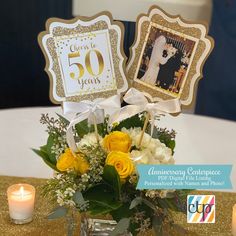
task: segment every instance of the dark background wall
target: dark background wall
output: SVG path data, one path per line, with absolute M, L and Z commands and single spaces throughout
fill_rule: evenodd
M 214 0 L 214 5 L 212 23 L 210 30 L 210 34 L 215 40 L 215 47 L 210 57 L 205 65 L 204 72 L 204 79 L 199 82 L 199 91 L 197 101 L 196 113 L 228 119 L 236 120 L 236 0 Z
M 43 106 L 52 105 L 48 98 L 49 82 L 47 74 L 44 71 L 45 62 L 37 42 L 37 37 L 38 33 L 44 30 L 46 20 L 51 17 L 57 17 L 67 19 L 72 18 L 72 5 L 71 0 L 9 0 L 1 2 L 0 17 L 0 79 L 1 83 L 0 102 L 0 108 L 7 108 L 27 106 Z M 199 86 L 196 113 L 206 115 L 228 119 L 236 120 L 236 17 L 236 4 L 235 0 L 214 0 L 214 7 L 212 23 L 210 30 L 210 35 L 214 37 L 216 45 L 214 50 L 207 62 L 204 69 L 204 79 L 200 81 Z M 129 48 L 133 41 L 135 27 L 133 23 L 124 22 L 126 29 L 124 44 L 125 51 L 128 56 Z
M 45 23 L 48 18 L 53 17 L 58 17 L 68 19 L 72 18 L 72 5 L 70 0 L 9 0 L 5 1 L 1 1 L 1 5 L 0 14 L 1 18 L 0 29 L 0 79 L 1 83 L 0 102 L 0 108 L 27 106 L 33 106 L 50 105 L 49 96 L 49 81 L 47 75 L 44 71 L 45 61 L 37 42 L 37 36 L 41 31 L 45 30 Z

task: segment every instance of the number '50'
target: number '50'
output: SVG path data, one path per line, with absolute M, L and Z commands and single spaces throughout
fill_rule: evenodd
M 103 72 L 104 68 L 104 60 L 102 54 L 97 50 L 90 50 L 86 53 L 85 60 L 85 65 L 86 69 L 90 75 L 94 76 L 98 76 Z M 78 77 L 75 78 L 75 73 L 73 72 L 70 73 L 70 77 L 73 79 L 79 79 L 84 75 L 85 69 L 83 65 L 79 63 L 71 63 L 71 58 L 72 58 L 76 57 L 72 54 L 69 54 L 68 56 L 69 66 L 76 66 L 78 70 Z M 94 52 L 97 58 L 99 67 L 98 73 L 95 73 L 92 68 L 91 63 L 91 53 Z M 79 55 L 75 56 L 77 57 L 81 56 Z

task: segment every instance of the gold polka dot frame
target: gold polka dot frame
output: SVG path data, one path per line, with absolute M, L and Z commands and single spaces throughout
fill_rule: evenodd
M 46 23 L 46 31 L 40 33 L 38 37 L 38 41 L 46 60 L 46 65 L 45 69 L 50 79 L 50 98 L 53 103 L 60 104 L 65 101 L 69 101 L 78 102 L 84 100 L 88 100 L 92 101 L 98 98 L 106 98 L 116 94 L 124 93 L 128 88 L 125 71 L 126 57 L 123 50 L 124 28 L 122 23 L 113 20 L 110 12 L 103 12 L 93 17 L 78 17 L 71 20 L 66 20 L 55 18 L 50 18 Z

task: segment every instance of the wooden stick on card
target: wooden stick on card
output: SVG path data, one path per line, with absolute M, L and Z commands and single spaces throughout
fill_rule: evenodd
M 99 137 L 98 133 L 97 122 L 96 116 L 97 115 L 93 114 L 93 120 L 95 133 L 97 142 L 99 145 Z
M 138 144 L 138 148 L 140 148 L 143 138 L 145 131 L 147 127 L 148 123 L 150 119 L 150 114 L 151 113 L 147 112 L 144 124 L 141 134 Z

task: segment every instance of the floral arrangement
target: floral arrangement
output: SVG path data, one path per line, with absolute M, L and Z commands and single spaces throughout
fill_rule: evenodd
M 185 212 L 185 202 L 187 191 L 181 190 L 176 191 L 172 190 L 137 190 L 136 188 L 139 176 L 136 169 L 138 164 L 174 164 L 175 132 L 154 127 L 152 135 L 150 135 L 151 125 L 147 121 L 145 125 L 146 112 L 143 112 L 115 124 L 109 125 L 108 121 L 109 117 L 105 118 L 103 123 L 95 125 L 89 124 L 87 120 L 77 123 L 73 129 L 73 133 L 78 150 L 75 154 L 67 144 L 66 133 L 70 122 L 59 114 L 57 119 L 51 118 L 47 115 L 42 115 L 40 122 L 46 126 L 49 135 L 46 145 L 34 150 L 44 161 L 48 165 L 55 171 L 55 176 L 47 182 L 44 188 L 44 194 L 58 205 L 47 218 L 51 219 L 72 214 L 75 210 L 81 213 L 87 213 L 92 216 L 103 215 L 110 214 L 118 223 L 111 235 L 120 235 L 126 232 L 130 232 L 134 235 L 144 235 L 152 229 L 156 235 L 162 235 L 163 227 L 167 225 L 171 228 L 181 229 L 175 225 L 171 217 L 171 211 L 180 211 Z M 73 229 L 73 223 L 68 226 L 68 235 L 72 235 Z

